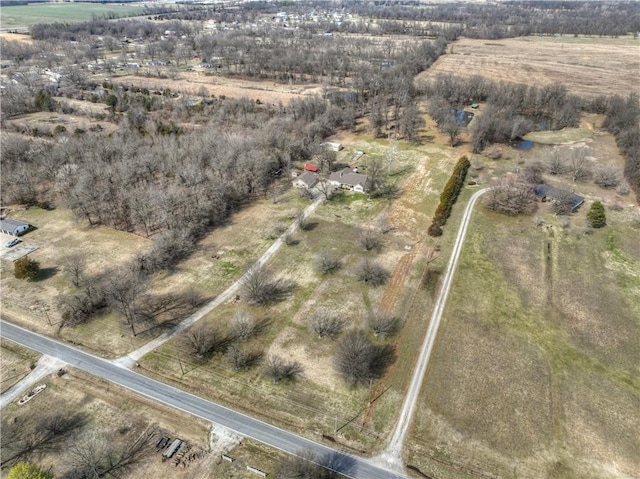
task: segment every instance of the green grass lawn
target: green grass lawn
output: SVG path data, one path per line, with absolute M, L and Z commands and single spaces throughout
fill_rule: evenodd
M 28 27 L 40 23 L 52 23 L 57 22 L 70 23 L 90 20 L 94 17 L 112 16 L 121 17 L 141 14 L 144 10 L 138 6 L 116 5 L 108 5 L 89 3 L 47 3 L 40 4 L 13 6 L 3 6 L 1 14 L 2 29 L 11 29 Z

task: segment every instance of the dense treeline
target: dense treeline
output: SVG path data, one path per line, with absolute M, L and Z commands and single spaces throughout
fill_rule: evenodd
M 624 174 L 629 184 L 634 190 L 639 201 L 640 199 L 640 102 L 637 94 L 630 94 L 626 99 L 619 96 L 615 96 L 607 100 L 605 112 L 606 117 L 603 127 L 615 135 L 617 144 L 621 152 L 625 158 L 625 165 Z
M 450 177 L 445 186 L 440 196 L 440 200 L 433 217 L 432 223 L 428 229 L 428 235 L 436 237 L 442 235 L 442 228 L 446 223 L 451 213 L 453 207 L 463 186 L 468 170 L 470 166 L 470 162 L 466 156 L 462 156 L 457 162 Z
M 174 260 L 173 256 L 184 255 L 202 232 L 223 222 L 227 216 L 249 199 L 267 192 L 275 177 L 288 169 L 292 161 L 305 161 L 319 149 L 318 144 L 325 134 L 332 134 L 331 111 L 320 99 L 299 100 L 290 110 L 280 112 L 248 101 L 218 101 L 215 111 L 211 106 L 209 124 L 198 129 L 177 134 L 156 132 L 150 119 L 129 118 L 131 110 L 122 121 L 120 130 L 109 135 L 98 132 L 77 132 L 63 137 L 64 141 L 29 139 L 9 134 L 2 136 L 2 201 L 6 204 L 16 203 L 67 206 L 80 219 L 90 224 L 102 224 L 148 236 L 157 236 L 157 264 L 149 260 L 147 267 L 163 267 Z
M 566 87 L 559 83 L 551 84 L 539 87 L 503 82 L 493 82 L 476 75 L 469 77 L 449 75 L 438 75 L 434 80 L 424 85 L 424 90 L 429 97 L 429 112 L 439 125 L 451 123 L 451 107 L 461 108 L 473 102 L 487 102 L 485 109 L 470 125 L 473 150 L 476 154 L 492 143 L 505 143 L 519 138 L 531 131 L 543 129 L 559 129 L 570 126 L 578 126 L 582 104 L 580 98 L 568 94 Z
M 393 2 L 354 2 L 348 7 L 355 13 L 371 19 L 391 19 L 405 21 L 447 22 L 462 25 L 466 37 L 492 39 L 522 36 L 534 34 L 574 34 L 616 36 L 640 32 L 640 4 L 632 1 L 608 2 L 576 1 L 511 1 L 478 4 L 467 2 L 458 2 L 410 5 Z

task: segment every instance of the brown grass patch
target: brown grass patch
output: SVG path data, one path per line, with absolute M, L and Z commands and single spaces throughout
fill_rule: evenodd
M 451 73 L 467 76 L 476 74 L 497 81 L 507 81 L 535 86 L 539 86 L 559 81 L 566 85 L 570 92 L 582 96 L 592 96 L 618 94 L 625 95 L 638 89 L 636 80 L 640 75 L 640 59 L 638 55 L 638 41 L 628 36 L 620 39 L 557 37 L 535 37 L 531 36 L 488 42 L 484 40 L 463 38 L 453 43 L 449 48 L 449 52 L 438 59 L 430 69 L 417 77 L 417 81 L 424 80 L 439 73 Z

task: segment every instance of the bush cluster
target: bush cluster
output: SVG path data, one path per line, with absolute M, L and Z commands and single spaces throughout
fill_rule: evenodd
M 440 196 L 440 202 L 436 209 L 431 225 L 428 230 L 429 236 L 440 236 L 442 233 L 442 228 L 445 224 L 451 213 L 452 208 L 455 203 L 464 183 L 468 170 L 470 166 L 470 162 L 466 156 L 462 156 L 458 161 L 453 171 Z

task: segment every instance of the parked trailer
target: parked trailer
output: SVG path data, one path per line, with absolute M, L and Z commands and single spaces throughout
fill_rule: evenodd
M 166 459 L 170 458 L 177 452 L 181 445 L 183 441 L 180 439 L 175 439 L 169 448 L 163 453 L 163 457 L 168 458 Z

